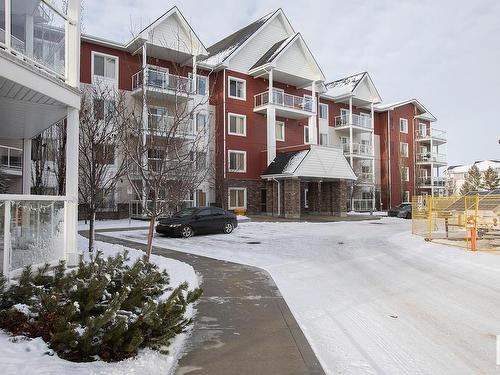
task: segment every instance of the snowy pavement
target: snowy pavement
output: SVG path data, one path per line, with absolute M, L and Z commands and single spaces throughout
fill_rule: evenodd
M 461 249 L 425 242 L 422 238 L 410 235 L 410 222 L 393 218 L 384 218 L 378 221 L 323 223 L 242 223 L 232 235 L 210 235 L 185 239 L 156 238 L 154 245 L 191 253 L 251 265 L 265 269 L 271 274 L 327 373 L 341 373 L 442 374 L 496 373 L 496 334 L 500 334 L 500 256 L 489 253 L 468 253 Z M 105 234 L 145 243 L 145 230 Z

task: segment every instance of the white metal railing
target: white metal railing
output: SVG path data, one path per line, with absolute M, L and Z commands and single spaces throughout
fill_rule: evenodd
M 371 144 L 357 143 L 353 143 L 352 146 L 352 154 L 354 155 L 369 156 L 373 156 L 373 148 Z M 349 143 L 343 143 L 343 149 L 344 153 L 349 154 L 351 154 L 350 145 Z
M 45 0 L 40 0 L 35 8 L 26 13 L 16 14 L 16 17 L 9 16 L 5 17 L 6 22 L 0 30 L 0 44 L 6 51 L 48 73 L 63 79 L 66 79 L 66 47 L 68 40 L 68 36 L 67 31 L 69 27 L 77 27 L 74 21 L 69 19 L 64 12 L 57 8 L 51 1 Z M 6 30 L 10 30 L 10 35 L 6 34 Z M 3 9 L 2 16 L 5 16 L 5 9 Z M 12 0 L 11 8 L 14 2 Z
M 282 91 L 274 91 L 272 101 L 270 99 L 269 90 L 261 93 L 254 95 L 254 107 L 256 108 L 270 104 L 272 104 L 283 107 L 306 111 L 313 113 L 315 112 L 315 102 L 314 98 L 310 97 L 298 96 L 290 94 L 285 93 Z
M 447 137 L 446 135 L 446 131 L 434 128 L 426 128 L 424 129 L 417 129 L 416 136 L 417 140 L 433 138 L 433 139 L 446 141 Z
M 0 245 L 2 272 L 7 278 L 14 277 L 20 273 L 23 267 L 30 265 L 36 267 L 46 263 L 55 264 L 66 259 L 67 250 L 65 244 L 67 212 L 68 204 L 76 204 L 76 202 L 66 197 L 56 196 L 14 195 L 0 195 Z
M 446 154 L 444 154 L 433 152 L 423 152 L 425 153 L 421 153 L 417 154 L 417 162 L 441 163 L 446 163 L 447 157 L 446 159 Z
M 334 126 L 337 127 L 343 127 L 351 125 L 368 129 L 372 129 L 372 121 L 370 116 L 363 116 L 355 114 L 352 114 L 352 124 L 350 124 L 349 118 L 349 114 L 342 114 L 344 115 L 336 116 L 335 118 L 335 122 Z
M 430 175 L 426 177 L 419 177 L 417 180 L 418 185 L 423 186 L 444 187 L 445 187 L 446 183 L 446 179 L 442 177 L 434 177 L 431 179 Z
M 158 135 L 159 136 L 164 135 L 168 135 L 172 137 L 176 137 L 193 136 L 195 135 L 194 125 L 192 120 L 182 121 L 177 120 L 172 116 L 153 114 L 150 113 L 148 117 L 148 127 L 147 129 L 150 134 Z
M 373 178 L 374 174 L 371 172 L 361 172 L 357 174 L 358 180 L 356 181 L 363 183 L 373 183 Z
M 7 168 L 11 169 L 22 170 L 22 162 L 23 150 L 18 148 L 7 146 L 0 145 L 0 168 Z
M 183 93 L 194 93 L 194 86 L 191 78 L 171 74 L 160 68 L 150 67 L 146 67 L 145 71 L 145 78 L 146 86 L 157 89 L 168 90 Z M 132 89 L 133 91 L 142 87 L 144 79 L 143 78 L 143 71 L 139 71 L 132 76 Z
M 373 199 L 353 199 L 350 201 L 348 201 L 348 206 L 349 210 L 356 211 L 369 211 L 373 209 Z

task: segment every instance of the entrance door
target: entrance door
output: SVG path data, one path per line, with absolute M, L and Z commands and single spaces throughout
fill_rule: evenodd
M 261 212 L 265 213 L 266 211 L 267 213 L 267 190 L 265 189 L 261 189 Z
M 198 207 L 202 207 L 206 206 L 206 193 L 202 190 L 197 190 L 197 205 Z

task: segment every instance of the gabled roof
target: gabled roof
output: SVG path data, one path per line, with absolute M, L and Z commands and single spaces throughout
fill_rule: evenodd
M 381 102 L 381 97 L 368 72 L 362 72 L 350 76 L 333 81 L 325 84 L 326 92 L 322 95 L 328 97 L 335 99 L 339 99 L 344 98 L 351 96 L 355 96 L 357 90 L 359 95 L 359 89 L 363 84 L 365 82 L 372 96 L 374 97 L 375 103 Z
M 290 37 L 282 40 L 276 43 L 249 69 L 252 70 L 258 67 L 266 64 L 272 62 L 283 49 L 294 39 L 295 35 L 294 35 Z
M 357 178 L 351 167 L 345 157 L 341 148 L 333 147 L 327 147 L 315 145 L 310 145 L 311 149 L 278 154 L 271 164 L 267 168 L 262 175 L 263 178 L 270 178 L 275 177 L 286 178 L 290 177 L 301 178 L 310 178 L 330 180 L 356 180 Z
M 446 172 L 451 173 L 466 173 L 473 165 L 477 166 L 480 172 L 484 172 L 485 171 L 490 167 L 494 168 L 495 169 L 500 168 L 500 160 L 493 160 L 489 159 L 491 160 L 482 160 L 476 161 L 472 164 L 460 165 L 451 166 L 446 169 Z
M 431 121 L 437 121 L 437 118 L 431 113 L 416 99 L 410 99 L 387 104 L 382 104 L 375 106 L 375 110 L 381 112 L 389 110 L 409 104 L 413 104 L 417 106 L 417 108 L 421 110 L 424 113 L 418 117 Z

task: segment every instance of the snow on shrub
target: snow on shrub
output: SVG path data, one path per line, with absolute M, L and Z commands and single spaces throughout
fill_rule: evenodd
M 148 261 L 145 257 L 127 266 L 128 256 L 125 252 L 104 260 L 100 253 L 89 263 L 80 261 L 78 268 L 68 271 L 62 261 L 52 272 L 47 264 L 36 272 L 26 267 L 17 283 L 9 287 L 3 277 L 0 282 L 0 326 L 15 335 L 43 338 L 59 357 L 74 361 L 92 361 L 100 359 L 107 361 L 116 361 L 135 356 L 140 348 L 149 348 L 166 352 L 171 339 L 185 331 L 193 320 L 185 316 L 186 308 L 200 297 L 202 289 L 189 290 L 186 282 L 173 289 L 169 287 L 169 277 L 166 271 L 160 271 L 156 265 Z

